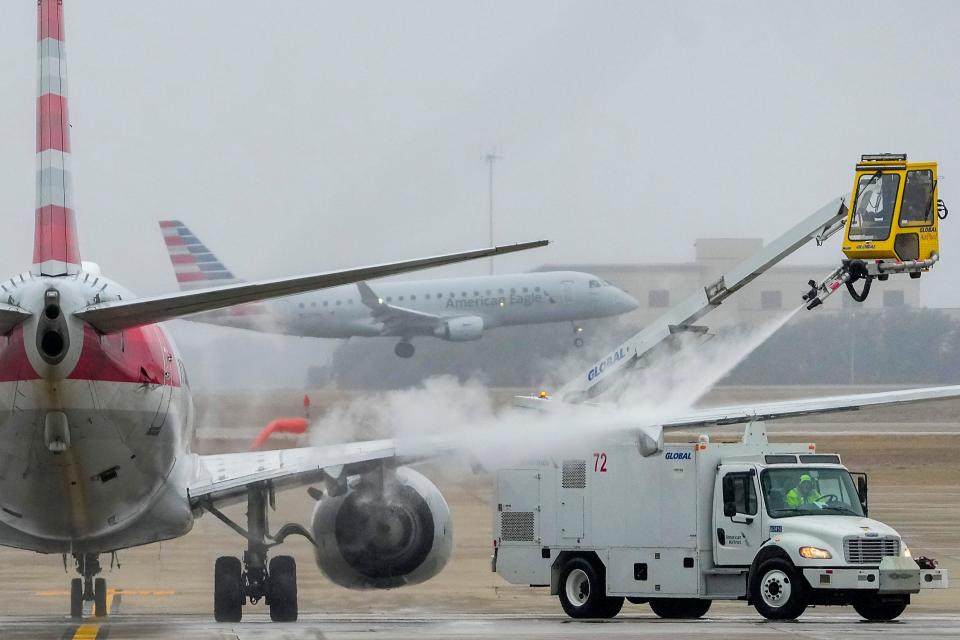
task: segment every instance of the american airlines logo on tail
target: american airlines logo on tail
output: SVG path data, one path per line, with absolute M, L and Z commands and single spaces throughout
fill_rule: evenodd
M 160 221 L 160 225 L 171 261 L 174 267 L 178 283 L 183 290 L 194 289 L 240 282 L 192 232 L 178 220 Z

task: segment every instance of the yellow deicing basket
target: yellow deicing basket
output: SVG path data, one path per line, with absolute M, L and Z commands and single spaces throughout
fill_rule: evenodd
M 883 272 L 908 272 L 913 277 L 919 277 L 921 272 L 929 269 L 939 258 L 938 222 L 948 214 L 946 208 L 938 196 L 937 164 L 933 162 L 909 163 L 906 154 L 877 154 L 864 156 L 857 166 L 843 244 L 843 252 L 848 259 L 872 262 Z

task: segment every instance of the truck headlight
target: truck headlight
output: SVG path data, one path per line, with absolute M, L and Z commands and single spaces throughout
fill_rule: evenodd
M 832 555 L 829 551 L 820 548 L 807 546 L 799 548 L 799 553 L 801 557 L 809 559 L 831 559 Z
M 909 548 L 909 547 L 904 546 L 903 551 L 903 557 L 908 558 L 912 558 L 912 554 Z

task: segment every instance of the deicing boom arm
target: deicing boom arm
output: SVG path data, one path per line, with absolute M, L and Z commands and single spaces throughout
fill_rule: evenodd
M 820 244 L 843 227 L 848 212 L 843 197 L 833 200 L 732 269 L 714 282 L 704 287 L 679 304 L 673 307 L 559 390 L 558 396 L 566 402 L 579 402 L 596 396 L 638 363 L 642 358 L 673 335 L 690 332 L 705 333 L 706 328 L 694 326 L 695 322 L 722 304 L 725 300 L 811 240 L 815 240 Z

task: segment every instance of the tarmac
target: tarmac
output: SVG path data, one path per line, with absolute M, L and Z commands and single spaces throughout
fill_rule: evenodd
M 521 640 L 537 638 L 668 638 L 675 640 L 702 638 L 802 638 L 817 639 L 890 637 L 960 638 L 960 615 L 906 615 L 899 621 L 884 623 L 866 623 L 855 616 L 806 614 L 796 622 L 767 622 L 754 615 L 722 615 L 694 621 L 664 621 L 650 615 L 628 615 L 609 621 L 573 621 L 561 616 L 492 615 L 410 615 L 365 615 L 361 616 L 307 615 L 295 624 L 274 624 L 261 615 L 241 624 L 217 624 L 202 616 L 118 616 L 105 624 L 90 623 L 80 624 L 18 618 L 0 618 L 0 636 L 3 640 L 72 639 L 149 640 L 175 638 L 179 640 L 336 640 L 370 636 L 384 640 L 423 640 L 432 638 Z
M 795 623 L 767 623 L 746 603 L 717 603 L 701 621 L 668 621 L 657 619 L 646 605 L 628 605 L 613 621 L 574 621 L 566 618 L 549 590 L 510 585 L 490 571 L 492 474 L 431 464 L 418 468 L 441 488 L 450 505 L 454 522 L 454 552 L 446 569 L 425 584 L 382 592 L 349 591 L 332 584 L 317 570 L 309 543 L 294 537 L 282 549 L 297 559 L 301 617 L 297 624 L 271 624 L 263 604 L 245 608 L 242 624 L 215 624 L 212 619 L 213 562 L 218 555 L 242 553 L 243 541 L 214 517 L 199 518 L 192 532 L 183 538 L 121 552 L 115 566 L 104 556 L 111 614 L 108 619 L 69 620 L 67 585 L 73 574 L 65 572 L 60 557 L 0 548 L 4 579 L 0 583 L 0 640 L 170 638 L 177 640 L 271 638 L 288 640 L 354 638 L 360 635 L 381 638 L 595 638 L 618 637 L 658 638 L 875 637 L 960 637 L 960 601 L 954 588 L 920 593 L 900 619 L 891 623 L 865 623 L 848 607 L 811 608 Z M 960 438 L 949 419 L 960 411 L 960 401 L 947 406 L 915 412 L 862 412 L 821 420 L 807 418 L 770 429 L 772 438 L 816 443 L 819 452 L 837 451 L 852 470 L 870 473 L 871 516 L 898 528 L 915 554 L 936 557 L 954 580 L 960 579 L 960 470 L 957 460 Z M 277 494 L 278 509 L 270 517 L 272 530 L 287 521 L 307 522 L 315 502 L 301 489 Z M 244 448 L 257 428 L 234 431 L 234 447 Z M 208 450 L 224 450 L 224 442 L 200 443 Z M 243 517 L 242 505 L 226 509 L 233 517 Z

